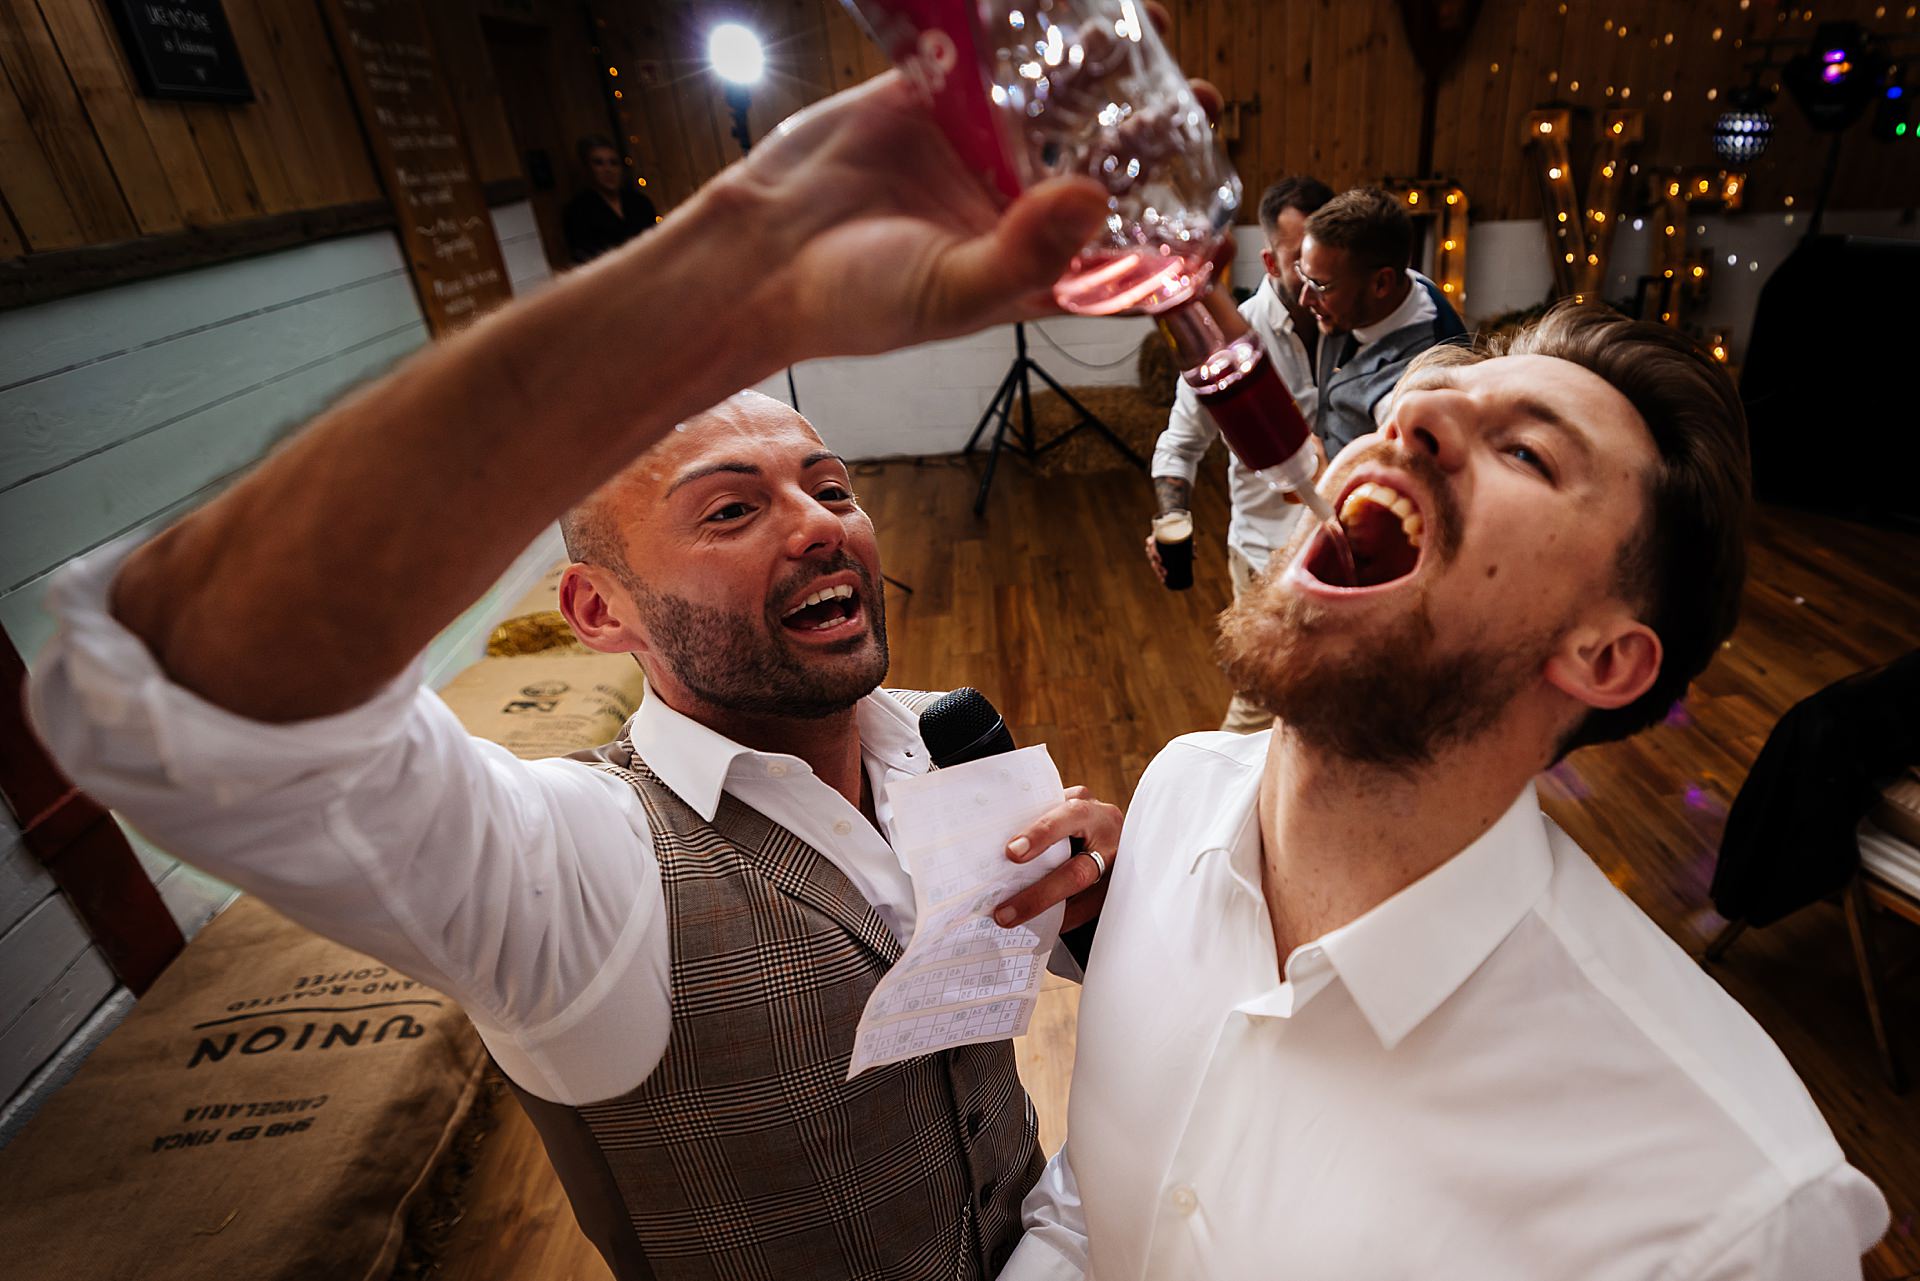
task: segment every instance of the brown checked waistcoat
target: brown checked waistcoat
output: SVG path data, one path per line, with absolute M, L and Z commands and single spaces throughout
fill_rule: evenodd
M 671 937 L 671 1030 L 663 1060 L 645 1082 L 623 1096 L 572 1108 L 516 1091 L 543 1137 L 581 1225 L 621 1280 L 697 1278 L 945 1279 L 993 1277 L 1019 1242 L 1021 1202 L 1042 1170 L 1035 1115 L 1016 1074 L 1010 1042 L 975 1045 L 873 1069 L 845 1081 L 860 1011 L 902 948 L 842 871 L 794 835 L 725 794 L 710 825 L 661 783 L 624 738 L 580 758 L 629 782 L 644 804 L 661 873 Z M 932 696 L 896 695 L 914 707 Z

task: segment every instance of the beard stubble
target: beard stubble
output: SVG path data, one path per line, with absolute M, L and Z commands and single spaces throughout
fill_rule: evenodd
M 627 584 L 662 662 L 689 691 L 709 705 L 746 716 L 815 719 L 845 711 L 881 684 L 889 664 L 883 602 L 865 567 L 843 552 L 833 558 L 798 569 L 772 591 L 771 600 L 786 600 L 803 585 L 825 574 L 849 570 L 860 580 L 860 601 L 868 623 L 867 633 L 806 656 L 781 643 L 782 624 L 769 606 L 761 616 L 700 604 L 632 582 Z
M 1456 648 L 1437 653 L 1439 635 L 1425 590 L 1404 610 L 1375 632 L 1332 639 L 1332 610 L 1282 587 L 1277 577 L 1301 547 L 1291 546 L 1221 617 L 1215 656 L 1238 692 L 1269 712 L 1305 742 L 1356 764 L 1407 772 L 1431 764 L 1442 750 L 1482 735 L 1536 676 L 1556 643 L 1560 628 L 1497 641 L 1483 629 Z M 1428 456 L 1383 445 L 1354 461 L 1357 467 L 1383 451 L 1396 454 L 1394 463 L 1415 475 L 1430 498 L 1426 520 L 1434 563 L 1421 571 L 1438 574 L 1457 557 L 1461 538 L 1461 512 L 1445 474 Z

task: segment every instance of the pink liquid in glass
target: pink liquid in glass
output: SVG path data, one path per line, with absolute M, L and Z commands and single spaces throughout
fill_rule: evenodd
M 1173 252 L 1169 246 L 1148 245 L 1138 249 L 1085 251 L 1076 257 L 1054 288 L 1055 301 L 1065 310 L 1084 315 L 1111 315 L 1126 312 L 1155 314 L 1186 301 L 1205 289 L 1212 278 L 1212 264 L 1205 254 Z

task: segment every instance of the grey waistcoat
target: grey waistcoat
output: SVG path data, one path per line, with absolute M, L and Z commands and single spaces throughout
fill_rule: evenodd
M 1376 429 L 1373 413 L 1377 401 L 1390 394 L 1414 357 L 1433 346 L 1465 337 L 1465 326 L 1444 295 L 1427 280 L 1416 278 L 1412 286 L 1426 289 L 1435 303 L 1435 318 L 1393 331 L 1359 351 L 1351 361 L 1336 367 L 1346 335 L 1322 336 L 1317 361 L 1319 404 L 1316 422 L 1330 462 L 1353 440 Z
M 976 1045 L 874 1069 L 845 1082 L 856 1025 L 869 994 L 902 949 L 845 874 L 794 835 L 725 794 L 711 825 L 680 800 L 637 758 L 624 738 L 580 757 L 630 783 L 644 804 L 659 863 L 671 937 L 671 1031 L 663 1060 L 644 1083 L 623 1096 L 573 1108 L 516 1092 L 543 1138 L 580 1223 L 621 1281 L 651 1278 L 951 1279 L 992 1277 L 1019 1242 L 1021 1201 L 1042 1170 L 1035 1114 L 1018 1080 L 1010 1042 Z

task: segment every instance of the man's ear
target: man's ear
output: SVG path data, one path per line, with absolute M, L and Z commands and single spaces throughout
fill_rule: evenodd
M 1630 704 L 1647 692 L 1659 675 L 1663 657 L 1661 641 L 1652 628 L 1622 611 L 1602 623 L 1576 627 L 1547 661 L 1544 675 L 1549 684 L 1579 703 L 1595 709 L 1615 709 Z
M 601 653 L 643 653 L 649 648 L 643 634 L 627 620 L 635 614 L 630 597 L 603 568 L 582 563 L 573 563 L 564 570 L 558 586 L 558 608 L 582 644 Z
M 1269 247 L 1260 251 L 1261 260 L 1267 275 L 1278 280 L 1281 275 L 1279 264 L 1273 250 Z

